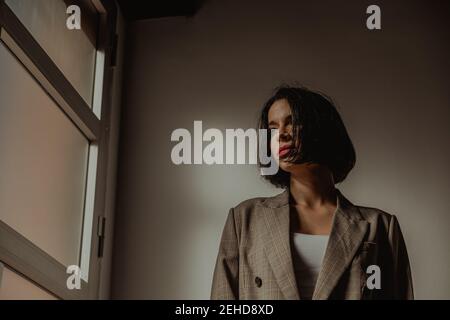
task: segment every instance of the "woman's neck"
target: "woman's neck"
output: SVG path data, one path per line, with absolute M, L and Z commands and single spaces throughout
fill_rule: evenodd
M 329 169 L 324 166 L 316 164 L 303 164 L 298 166 L 294 172 L 291 172 L 290 187 L 290 193 L 292 204 L 298 206 L 303 207 L 314 208 L 322 206 L 329 203 L 336 204 L 336 192 L 332 175 Z

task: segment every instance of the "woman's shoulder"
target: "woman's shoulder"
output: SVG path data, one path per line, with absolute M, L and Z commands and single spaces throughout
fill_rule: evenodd
M 251 215 L 259 212 L 264 210 L 264 208 L 269 208 L 280 207 L 289 203 L 289 194 L 285 189 L 284 191 L 273 196 L 263 196 L 251 198 L 245 200 L 232 207 L 232 209 L 236 214 L 241 216 L 244 215 Z
M 247 199 L 240 202 L 231 208 L 236 212 L 248 212 L 249 210 L 253 210 L 258 208 L 265 203 L 265 201 L 270 197 L 264 197 L 260 196 L 262 197 L 256 197 Z
M 342 209 L 350 216 L 367 221 L 371 225 L 375 227 L 379 226 L 380 224 L 387 227 L 393 223 L 396 223 L 397 221 L 395 214 L 388 212 L 377 207 L 368 206 L 359 204 L 354 204 L 349 200 L 339 191 L 338 194 L 340 204 Z
M 387 227 L 393 222 L 396 222 L 397 218 L 396 218 L 395 214 L 387 212 L 379 208 L 374 207 L 364 206 L 359 205 L 355 207 L 357 207 L 364 220 L 365 220 L 372 224 L 377 224 L 381 223 Z
M 264 214 L 268 212 L 272 206 L 280 203 L 280 194 L 273 196 L 263 196 L 246 199 L 231 207 L 229 214 L 228 221 L 233 222 L 240 238 L 245 238 L 252 237 L 256 230 L 261 230 L 256 226 L 261 226 L 260 222 L 263 221 Z

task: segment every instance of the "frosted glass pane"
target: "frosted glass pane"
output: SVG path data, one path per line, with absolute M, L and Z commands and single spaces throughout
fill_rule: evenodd
M 37 245 L 64 265 L 79 264 L 80 246 L 82 230 L 84 195 L 87 167 L 88 141 L 3 44 L 0 44 L 0 219 Z
M 0 293 L 0 300 L 57 300 L 57 298 L 51 294 L 41 288 L 19 274 L 10 269 L 5 267 L 3 270 L 3 275 L 1 280 Z
M 81 11 L 81 21 L 82 29 L 69 30 L 66 26 L 66 21 L 69 16 L 66 12 L 68 4 L 61 0 L 6 0 L 7 4 L 36 40 L 75 88 L 89 106 L 92 106 L 92 100 L 94 81 L 94 73 L 96 53 L 96 49 L 97 17 L 94 8 L 87 8 L 83 7 Z

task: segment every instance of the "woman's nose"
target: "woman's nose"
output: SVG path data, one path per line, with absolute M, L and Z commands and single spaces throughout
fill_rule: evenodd
M 289 131 L 288 131 L 284 128 L 280 128 L 279 137 L 280 141 L 289 141 L 291 139 L 291 135 Z

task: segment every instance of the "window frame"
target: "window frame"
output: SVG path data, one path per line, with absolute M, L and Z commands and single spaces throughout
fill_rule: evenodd
M 115 62 L 115 53 L 117 40 L 116 31 L 117 8 L 114 0 L 80 0 L 91 2 L 99 13 L 99 21 L 97 43 L 97 53 L 102 52 L 104 59 L 102 79 L 97 79 L 98 64 L 96 66 L 94 83 L 100 82 L 101 88 L 100 117 L 96 117 L 96 110 L 88 105 L 55 64 L 3 0 L 0 0 L 0 40 L 36 80 L 89 141 L 91 154 L 91 146 L 95 146 L 97 152 L 92 223 L 88 282 L 81 280 L 81 289 L 68 289 L 66 285 L 67 278 L 66 267 L 5 223 L 0 220 L 0 261 L 16 272 L 20 274 L 57 297 L 63 299 L 98 299 L 99 293 L 101 263 L 104 234 L 106 199 L 106 184 L 108 161 L 108 147 L 110 138 L 112 91 L 112 84 Z M 85 229 L 85 222 L 83 222 L 83 235 L 80 241 L 82 249 Z

